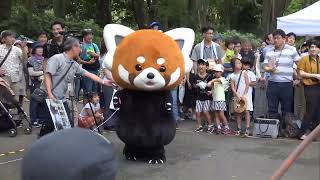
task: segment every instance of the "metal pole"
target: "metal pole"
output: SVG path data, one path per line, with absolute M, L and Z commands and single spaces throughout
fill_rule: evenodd
M 269 180 L 280 180 L 281 178 L 287 171 L 294 162 L 300 155 L 311 142 L 318 136 L 320 136 L 320 123 L 307 137 L 307 138 L 302 141 L 299 145 L 289 156 L 281 165 L 279 169 L 271 176 Z

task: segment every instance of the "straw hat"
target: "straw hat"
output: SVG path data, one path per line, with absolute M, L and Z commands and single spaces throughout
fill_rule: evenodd
M 243 113 L 247 108 L 247 101 L 243 99 L 235 99 L 234 102 L 233 107 L 235 112 L 238 113 Z

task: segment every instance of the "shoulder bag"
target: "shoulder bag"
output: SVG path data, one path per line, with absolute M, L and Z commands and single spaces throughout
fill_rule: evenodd
M 48 96 L 46 91 L 40 88 L 36 88 L 32 94 L 31 93 L 31 98 L 36 101 L 40 103 L 45 101 L 45 98 L 46 100 Z M 55 86 L 51 89 L 53 91 L 63 80 L 68 73 L 74 63 L 72 62 L 70 66 L 67 69 L 64 74 L 59 80 Z

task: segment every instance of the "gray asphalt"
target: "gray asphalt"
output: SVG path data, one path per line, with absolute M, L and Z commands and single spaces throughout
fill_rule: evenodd
M 117 180 L 195 180 L 199 179 L 204 180 L 263 180 L 268 179 L 274 170 L 278 168 L 281 163 L 300 142 L 300 141 L 284 139 L 270 139 L 250 138 L 228 137 L 202 133 L 193 133 L 194 122 L 188 122 L 184 121 L 173 142 L 166 147 L 167 163 L 163 165 L 152 165 L 125 161 L 121 154 L 124 145 L 117 137 L 115 133 L 108 132 L 103 135 L 114 143 L 117 149 L 120 163 Z M 288 180 L 320 180 L 320 142 L 318 141 L 309 146 L 290 169 L 283 179 Z M 16 138 L 9 138 L 6 133 L 0 134 L 0 154 L 27 148 L 36 140 L 36 131 L 31 135 L 25 135 L 21 132 Z M 0 156 L 0 180 L 20 180 L 20 169 L 21 161 L 18 161 L 6 164 L 1 163 L 23 157 L 24 152 L 18 152 L 18 153 Z

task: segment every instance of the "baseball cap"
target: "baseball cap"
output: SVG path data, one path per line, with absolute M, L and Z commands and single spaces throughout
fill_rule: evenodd
M 116 156 L 114 148 L 110 141 L 101 135 L 85 129 L 75 128 L 73 129 L 68 129 L 54 132 L 43 137 L 31 146 L 24 157 L 22 163 L 22 180 L 89 180 L 114 180 L 116 175 L 117 165 Z
M 213 71 L 220 72 L 224 72 L 224 68 L 223 65 L 219 64 L 217 64 L 213 67 Z
M 204 64 L 208 65 L 208 61 L 205 59 L 198 59 L 197 62 L 199 64 Z
M 82 34 L 82 36 L 86 36 L 90 34 L 94 34 L 93 33 L 92 29 L 88 29 L 90 28 L 87 29 L 83 29 Z
M 152 27 L 156 26 L 160 27 L 161 26 L 160 22 L 154 21 L 149 24 L 149 28 L 154 28 Z

